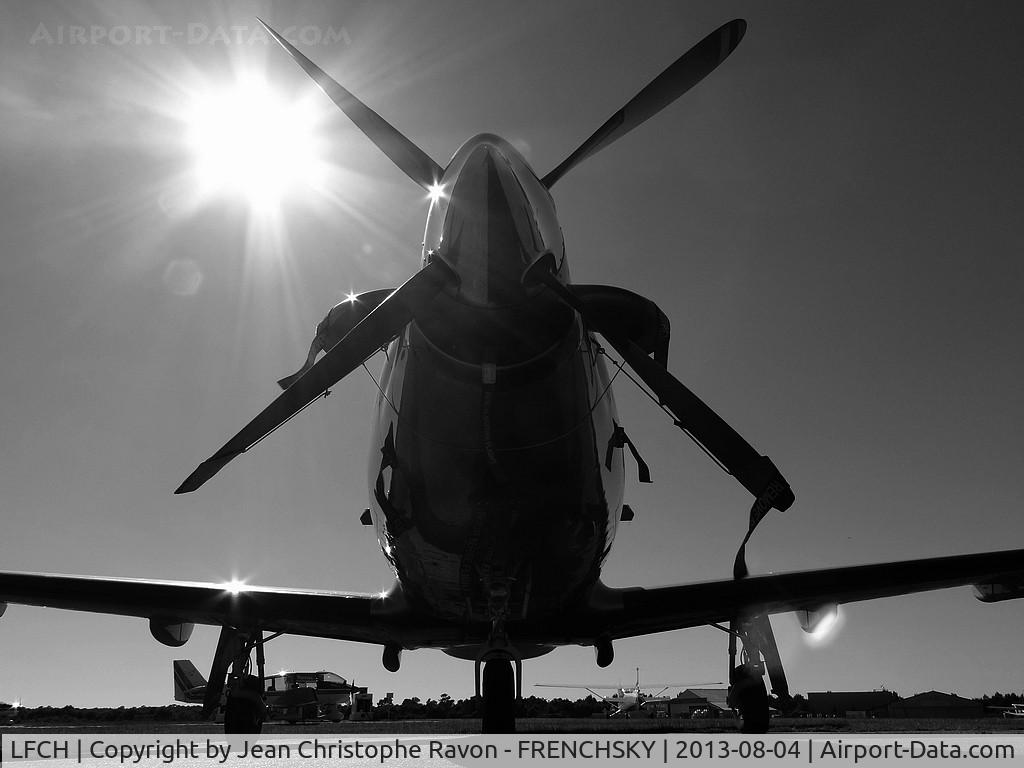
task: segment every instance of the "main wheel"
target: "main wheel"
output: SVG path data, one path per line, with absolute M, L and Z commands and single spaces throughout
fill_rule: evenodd
M 740 731 L 744 733 L 764 733 L 768 731 L 770 716 L 769 698 L 761 676 L 751 671 L 743 665 L 734 669 L 733 682 L 730 692 L 730 703 L 738 712 L 740 719 Z
M 492 659 L 485 662 L 482 677 L 483 712 L 482 725 L 482 733 L 515 733 L 515 688 L 513 667 L 511 661 L 504 659 Z
M 256 676 L 247 676 L 238 682 L 229 693 L 225 706 L 224 727 L 225 733 L 260 733 L 266 714 L 266 708 L 262 698 L 262 681 Z
M 225 710 L 224 727 L 225 733 L 235 733 L 256 734 L 261 733 L 264 717 L 262 705 L 244 698 L 234 698 L 227 701 Z

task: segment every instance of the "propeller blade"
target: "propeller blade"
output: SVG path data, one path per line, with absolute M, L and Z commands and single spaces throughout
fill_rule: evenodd
M 444 261 L 435 260 L 407 281 L 371 312 L 317 362 L 219 450 L 196 469 L 174 493 L 179 494 L 195 491 L 233 459 L 253 446 L 324 394 L 334 385 L 378 350 L 400 334 L 418 311 L 439 291 L 455 279 L 454 274 Z
M 684 54 L 644 88 L 622 108 L 611 117 L 566 159 L 541 180 L 545 187 L 550 188 L 569 170 L 588 157 L 603 149 L 656 114 L 698 83 L 727 58 L 738 45 L 746 31 L 746 21 L 736 19 L 721 26 Z
M 426 190 L 439 181 L 444 170 L 432 159 L 394 127 L 329 76 L 262 20 L 258 19 L 264 27 L 331 99 L 352 121 L 395 165 Z
M 732 427 L 675 377 L 659 362 L 649 357 L 643 349 L 614 327 L 614 316 L 592 310 L 585 298 L 574 293 L 571 286 L 563 285 L 555 276 L 556 267 L 553 254 L 546 252 L 536 259 L 523 275 L 525 284 L 543 283 L 566 304 L 579 312 L 587 324 L 601 333 L 675 417 L 676 425 L 687 432 L 758 500 L 757 506 L 767 505 L 783 511 L 793 503 L 794 497 L 789 485 L 769 458 L 758 454 Z
M 647 356 L 641 348 L 631 341 L 601 330 L 602 334 L 644 382 L 672 412 L 677 420 L 677 425 L 686 430 L 752 494 L 759 498 L 772 487 L 785 487 L 771 502 L 771 506 L 783 512 L 795 501 L 792 492 L 779 471 L 768 457 L 759 455 L 752 446 L 713 410 L 662 366 Z M 777 486 L 779 480 L 784 486 Z

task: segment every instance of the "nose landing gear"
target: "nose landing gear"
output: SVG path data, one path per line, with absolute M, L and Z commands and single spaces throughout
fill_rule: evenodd
M 512 661 L 506 658 L 493 658 L 484 662 L 482 678 L 483 713 L 482 732 L 500 734 L 515 732 L 516 681 Z
M 505 650 L 491 649 L 476 660 L 476 695 L 482 698 L 482 732 L 499 734 L 514 733 L 516 703 L 521 697 L 522 675 L 522 662 L 519 657 Z

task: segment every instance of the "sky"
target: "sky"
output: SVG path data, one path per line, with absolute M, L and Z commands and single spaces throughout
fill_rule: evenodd
M 623 286 L 657 301 L 673 323 L 670 369 L 779 466 L 794 488 L 796 505 L 766 518 L 747 547 L 750 570 L 765 573 L 1024 547 L 1018 490 L 1023 462 L 1024 217 L 1021 5 L 1010 2 L 542 2 L 52 3 L 17 0 L 0 5 L 0 444 L 0 570 L 219 582 L 240 578 L 257 585 L 377 592 L 392 580 L 371 529 L 362 527 L 374 384 L 362 370 L 192 495 L 172 495 L 181 480 L 277 395 L 276 380 L 300 367 L 318 320 L 349 292 L 397 286 L 417 269 L 428 201 L 257 28 L 256 15 L 292 34 L 297 46 L 443 165 L 467 137 L 489 130 L 513 142 L 542 176 L 683 51 L 732 17 L 748 20 L 747 36 L 730 59 L 672 107 L 568 174 L 553 189 L 575 281 Z M 843 606 L 842 624 L 826 644 L 813 646 L 790 615 L 773 619 L 792 690 L 939 690 L 967 696 L 1024 689 L 1018 649 L 1024 623 L 1021 604 L 982 605 L 966 588 Z M 701 453 L 629 381 L 615 385 L 621 421 L 653 471 L 653 486 L 626 486 L 637 519 L 621 527 L 602 578 L 613 587 L 646 586 L 728 578 L 751 504 L 748 494 Z M 27 705 L 130 706 L 171 701 L 171 659 L 188 657 L 207 668 L 218 630 L 200 626 L 182 650 L 156 644 L 145 620 L 11 606 L 0 621 L 0 699 Z M 590 648 L 567 647 L 525 664 L 525 695 L 545 693 L 533 683 L 633 681 L 705 683 L 726 680 L 726 636 L 700 627 L 617 642 L 615 664 L 601 671 Z M 267 645 L 268 669 L 328 669 L 396 698 L 472 695 L 473 666 L 430 650 L 405 653 L 399 674 L 385 672 L 376 646 L 286 636 Z M 218 145 L 241 165 L 209 176 L 196 126 L 253 88 L 278 108 Z M 260 197 L 247 172 L 277 163 L 288 172 Z

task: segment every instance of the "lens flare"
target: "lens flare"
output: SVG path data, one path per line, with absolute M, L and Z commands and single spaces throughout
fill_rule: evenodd
M 842 617 L 838 605 L 828 605 L 812 610 L 805 610 L 797 611 L 798 620 L 807 637 L 808 644 L 812 646 L 820 646 L 829 643 L 842 623 Z

